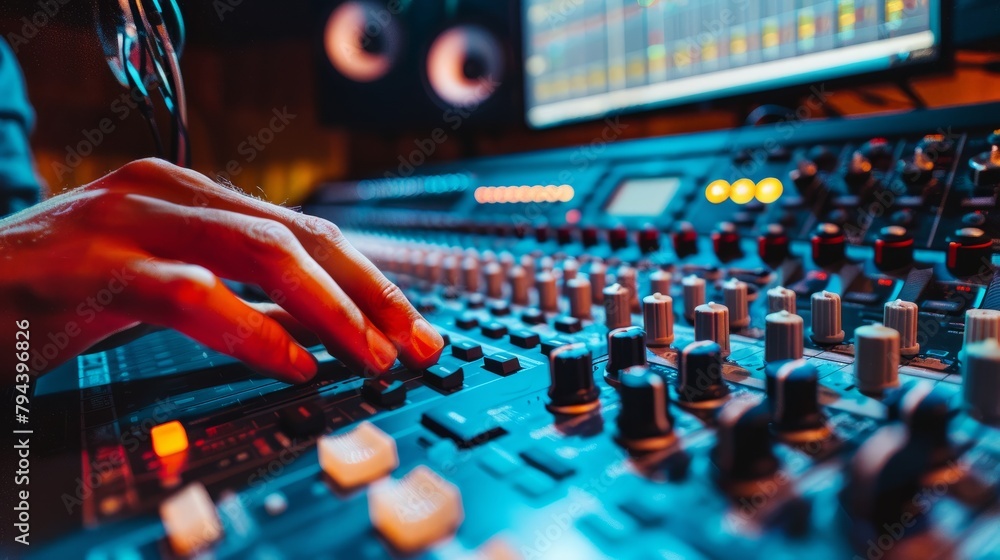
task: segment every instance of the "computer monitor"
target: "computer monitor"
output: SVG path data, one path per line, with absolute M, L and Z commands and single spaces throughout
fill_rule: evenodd
M 944 55 L 942 0 L 523 0 L 524 58 L 527 123 L 537 129 L 617 113 L 700 101 L 878 72 L 899 67 L 913 67 L 938 62 Z

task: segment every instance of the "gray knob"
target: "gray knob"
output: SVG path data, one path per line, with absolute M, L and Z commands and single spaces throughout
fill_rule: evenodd
M 654 294 L 658 293 L 670 296 L 671 290 L 672 274 L 666 271 L 658 269 L 651 273 L 649 277 L 650 287 L 649 294 Z
M 480 268 L 478 258 L 469 256 L 462 261 L 462 277 L 465 291 L 471 293 L 477 293 L 480 289 Z
M 768 309 L 768 313 L 776 313 L 782 311 L 787 311 L 790 313 L 796 313 L 797 309 L 796 304 L 796 292 L 781 286 L 778 286 L 767 291 Z
M 855 359 L 854 364 L 855 384 L 863 394 L 879 395 L 886 389 L 899 386 L 898 372 L 900 335 L 896 330 L 876 324 L 859 327 L 854 332 Z
M 503 270 L 499 263 L 495 262 L 488 262 L 484 268 L 484 274 L 486 282 L 486 291 L 488 298 L 501 299 L 503 296 Z
M 637 280 L 637 273 L 636 269 L 630 266 L 624 265 L 617 269 L 616 274 L 616 282 L 629 291 L 629 298 L 630 308 L 634 311 L 639 311 L 639 306 Z
M 708 340 L 716 342 L 720 346 L 722 357 L 727 357 L 730 353 L 729 326 L 729 309 L 724 305 L 712 302 L 698 306 L 695 310 L 695 341 Z
M 578 276 L 579 268 L 579 262 L 573 258 L 568 258 L 563 262 L 562 275 L 564 283 Z
M 841 299 L 838 294 L 826 291 L 813 293 L 811 300 L 812 322 L 812 339 L 819 344 L 837 344 L 842 342 L 844 338 L 844 332 L 841 325 Z
M 801 317 L 787 311 L 782 311 L 769 314 L 765 317 L 765 361 L 770 362 L 785 360 L 794 360 L 801 359 L 803 355 L 804 331 L 804 323 Z
M 457 257 L 453 255 L 449 255 L 443 259 L 442 264 L 444 275 L 444 281 L 446 286 L 454 287 L 458 287 L 460 283 L 460 270 Z
M 550 271 L 542 271 L 536 277 L 536 287 L 538 294 L 538 305 L 541 310 L 545 312 L 554 312 L 558 311 L 558 289 L 555 277 Z
M 884 325 L 897 331 L 900 336 L 900 352 L 902 356 L 914 356 L 919 353 L 920 346 L 917 340 L 918 320 L 918 308 L 917 304 L 898 299 L 884 304 Z
M 629 302 L 629 290 L 616 283 L 607 287 L 603 292 L 604 306 L 606 319 L 605 322 L 609 331 L 615 329 L 627 327 L 631 326 L 631 314 Z
M 1000 341 L 1000 311 L 985 309 L 971 309 L 966 312 L 965 321 L 965 330 L 963 347 L 967 347 L 971 343 L 978 342 L 989 339 Z
M 730 329 L 740 329 L 748 326 L 750 322 L 748 307 L 748 286 L 745 282 L 735 279 L 731 279 L 723 284 L 723 289 L 724 303 L 729 310 L 729 325 Z
M 535 278 L 536 268 L 535 259 L 530 255 L 523 255 L 520 259 L 520 264 L 524 269 L 526 273 L 529 278 Z
M 695 317 L 695 309 L 706 302 L 706 284 L 705 280 L 694 275 L 690 275 L 682 279 L 682 283 L 684 304 L 684 315 L 689 321 L 693 321 Z
M 525 306 L 529 304 L 529 285 L 527 272 L 521 265 L 516 265 L 509 270 L 508 279 L 511 289 L 512 304 Z
M 587 319 L 591 318 L 592 297 L 590 281 L 584 276 L 569 279 L 566 283 L 566 290 L 570 308 L 570 315 L 578 319 Z
M 588 274 L 592 288 L 593 302 L 599 304 L 604 302 L 604 291 L 606 287 L 607 268 L 602 262 L 596 261 L 591 263 Z
M 1000 424 L 1000 344 L 993 338 L 973 343 L 965 347 L 962 372 L 963 400 L 970 415 L 983 423 L 995 425 Z
M 643 311 L 646 345 L 652 347 L 668 346 L 674 341 L 673 324 L 673 299 L 668 295 L 656 293 L 643 299 Z

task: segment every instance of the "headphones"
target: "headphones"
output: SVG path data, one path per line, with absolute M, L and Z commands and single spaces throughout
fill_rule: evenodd
M 130 90 L 150 128 L 158 155 L 185 167 L 191 166 L 187 126 L 187 111 L 183 80 L 179 66 L 179 60 L 185 40 L 185 29 L 181 13 L 176 0 L 94 0 L 94 15 L 96 27 L 103 51 L 113 74 L 121 85 Z M 171 117 L 170 152 L 166 155 L 154 108 L 154 92 L 159 96 Z

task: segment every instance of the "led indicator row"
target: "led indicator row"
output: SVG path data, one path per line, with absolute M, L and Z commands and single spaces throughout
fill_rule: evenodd
M 740 205 L 748 203 L 755 198 L 761 203 L 768 204 L 775 202 L 783 194 L 783 184 L 777 178 L 766 178 L 756 183 L 749 179 L 744 178 L 731 183 L 724 180 L 717 180 L 710 183 L 705 190 L 705 196 L 708 201 L 716 204 L 720 204 L 728 200 Z

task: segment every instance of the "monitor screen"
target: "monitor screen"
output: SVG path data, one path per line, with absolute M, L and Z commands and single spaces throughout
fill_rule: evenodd
M 627 179 L 620 184 L 610 199 L 605 209 L 606 213 L 611 216 L 646 217 L 654 217 L 662 214 L 678 190 L 681 184 L 680 179 L 672 176 L 662 178 L 641 178 Z
M 934 60 L 941 56 L 941 0 L 524 0 L 524 55 L 527 122 L 534 127 L 547 127 L 570 121 L 596 118 L 610 114 L 734 95 L 831 79 Z

